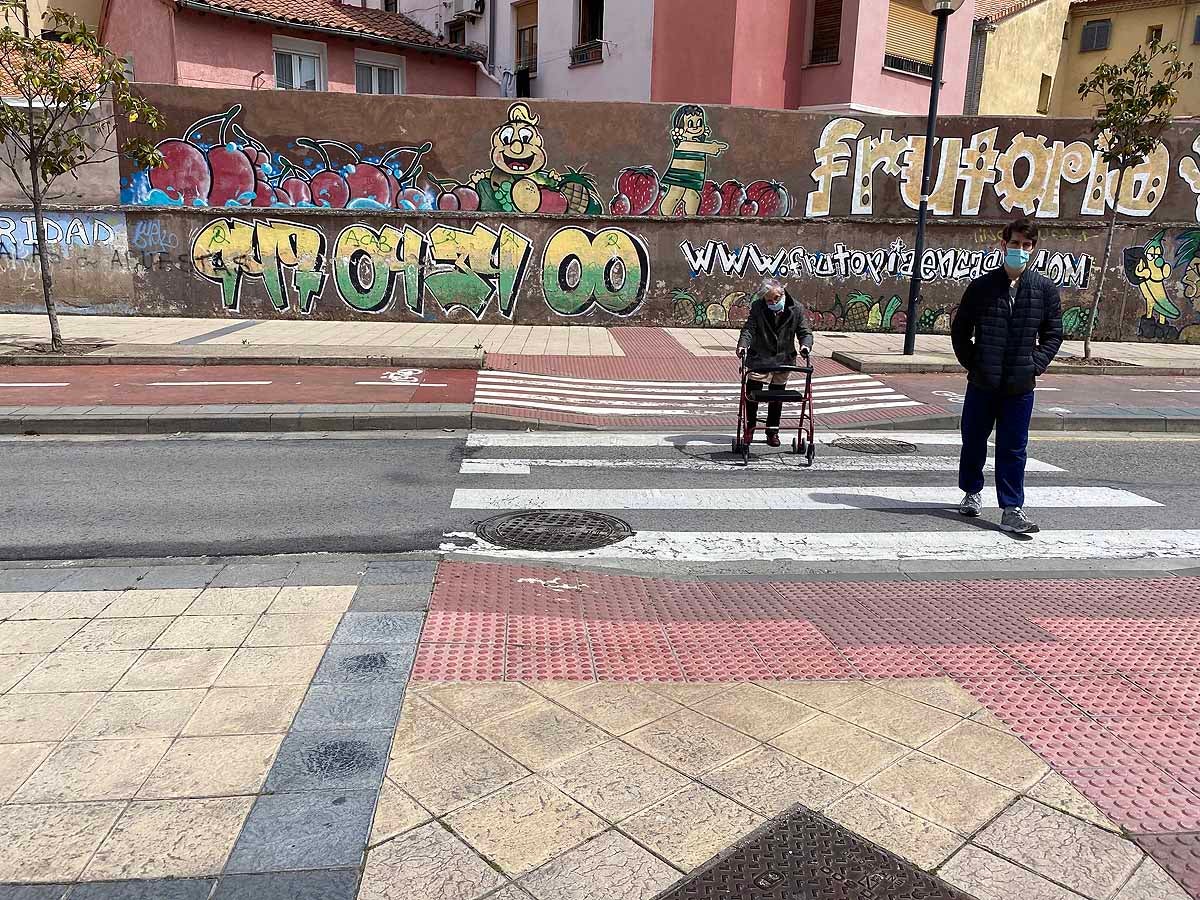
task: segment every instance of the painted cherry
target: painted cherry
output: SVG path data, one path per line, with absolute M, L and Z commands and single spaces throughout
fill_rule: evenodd
M 313 150 L 321 156 L 326 168 L 314 174 L 311 179 L 312 202 L 318 206 L 327 206 L 333 208 L 345 208 L 351 199 L 350 187 L 345 176 L 334 170 L 328 154 L 321 143 L 308 138 L 297 138 L 297 145 Z

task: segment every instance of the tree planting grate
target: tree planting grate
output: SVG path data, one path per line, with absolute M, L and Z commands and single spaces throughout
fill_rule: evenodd
M 902 441 L 890 439 L 849 437 L 832 440 L 831 445 L 840 449 L 869 454 L 885 455 L 914 453 L 917 449 L 916 445 Z
M 657 900 L 863 900 L 969 900 L 968 896 L 894 855 L 870 843 L 837 824 L 805 808 L 797 807 L 756 831 L 700 871 L 658 896 Z
M 546 551 L 576 551 L 594 549 L 617 543 L 631 536 L 633 532 L 628 523 L 609 515 L 588 511 L 560 510 L 538 510 L 505 514 L 488 519 L 475 525 L 477 535 L 491 544 L 508 549 Z

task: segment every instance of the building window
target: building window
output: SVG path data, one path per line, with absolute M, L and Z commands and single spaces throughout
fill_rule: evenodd
M 531 74 L 537 72 L 538 10 L 537 1 L 519 6 L 515 8 L 516 24 L 516 70 L 529 70 Z
M 356 91 L 360 94 L 371 94 L 392 95 L 402 93 L 400 86 L 400 74 L 398 69 L 390 67 L 372 65 L 359 62 L 356 66 Z
M 1163 31 L 1163 25 L 1154 25 L 1147 28 L 1147 46 L 1161 43 Z
M 815 0 L 813 19 L 812 42 L 809 61 L 812 65 L 838 62 L 840 58 L 840 34 L 842 19 L 842 0 Z
M 447 40 L 452 43 L 461 45 L 466 43 L 466 31 L 465 22 L 459 20 L 448 23 L 446 27 L 446 32 Z
M 1052 88 L 1052 77 L 1047 74 L 1042 74 L 1038 101 L 1037 112 L 1044 115 L 1049 112 Z
M 603 29 L 604 7 L 603 0 L 579 0 L 578 7 L 579 21 L 578 34 L 578 42 L 571 52 L 571 65 L 581 65 L 603 61 Z
M 398 3 L 399 5 L 399 0 L 383 0 L 383 10 L 389 12 L 399 12 Z
M 275 37 L 273 41 L 276 88 L 284 90 L 322 91 L 327 89 L 326 78 L 325 46 L 321 43 L 290 38 Z
M 1104 19 L 1086 22 L 1083 27 L 1080 48 L 1081 52 L 1099 51 L 1108 49 L 1110 40 L 1111 24 L 1111 19 Z
M 937 24 L 935 17 L 926 12 L 921 4 L 912 0 L 890 0 L 886 35 L 884 64 L 885 68 L 928 78 L 932 77 Z

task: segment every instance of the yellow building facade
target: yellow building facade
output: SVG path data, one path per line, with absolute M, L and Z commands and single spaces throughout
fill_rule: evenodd
M 102 0 L 28 0 L 31 27 L 40 30 L 45 11 L 50 8 L 58 9 L 80 17 L 83 21 L 93 28 L 98 27 L 102 5 Z M 14 29 L 22 27 L 21 16 L 9 14 L 7 18 Z
M 987 14 L 976 20 L 976 41 L 982 59 L 979 82 L 978 114 L 1031 117 L 1050 114 L 1054 87 L 1064 46 L 1062 36 L 1064 24 L 1068 18 L 1071 0 L 1039 0 L 1031 3 L 979 4 L 976 9 Z
M 1121 64 L 1141 46 L 1156 38 L 1164 43 L 1173 42 L 1178 45 L 1180 60 L 1196 63 L 1197 71 L 1193 78 L 1180 84 L 1180 98 L 1175 111 L 1180 117 L 1200 115 L 1200 2 L 1183 2 L 1168 0 L 1090 0 L 1071 4 L 1063 35 L 1062 49 L 1051 108 L 1053 115 L 1065 117 L 1092 117 L 1098 105 L 1094 99 L 1084 100 L 1078 96 L 1078 87 L 1098 65 L 1105 63 Z

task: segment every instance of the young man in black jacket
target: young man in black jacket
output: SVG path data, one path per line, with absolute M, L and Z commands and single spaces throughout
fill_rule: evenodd
M 1037 225 L 1024 217 L 1006 226 L 1003 233 L 1004 265 L 975 279 L 967 288 L 952 324 L 952 343 L 958 360 L 968 373 L 968 383 L 962 415 L 962 446 L 958 483 L 965 496 L 958 510 L 965 516 L 980 516 L 989 438 L 995 429 L 995 468 L 997 496 L 1002 509 L 1001 530 L 1030 535 L 1039 529 L 1023 512 L 1026 453 L 1036 378 L 1046 371 L 1063 342 L 1059 291 L 1049 279 L 1027 268 L 1038 241 Z
M 750 373 L 749 379 L 762 385 L 755 392 L 769 386 L 780 391 L 786 388 L 789 372 L 768 373 L 761 370 L 779 366 L 795 366 L 797 361 L 797 341 L 800 346 L 800 353 L 807 361 L 813 344 L 813 334 L 808 324 L 803 307 L 794 300 L 778 280 L 768 279 L 762 283 L 758 298 L 752 304 L 737 345 L 737 353 Z M 780 447 L 779 431 L 783 405 L 781 401 L 769 401 L 766 428 L 766 443 L 772 447 Z M 748 398 L 747 408 L 748 422 L 745 443 L 751 442 L 757 420 L 758 403 Z

